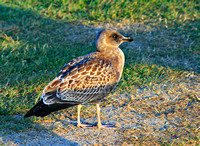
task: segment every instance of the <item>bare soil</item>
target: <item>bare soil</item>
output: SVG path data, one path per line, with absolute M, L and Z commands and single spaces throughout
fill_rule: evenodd
M 185 82 L 173 83 L 165 83 L 155 86 L 154 85 L 141 89 L 137 89 L 134 94 L 130 95 L 126 94 L 121 94 L 117 97 L 113 95 L 105 99 L 102 103 L 101 117 L 103 124 L 113 124 L 117 126 L 117 129 L 103 129 L 99 130 L 95 128 L 88 129 L 76 128 L 76 107 L 51 115 L 45 120 L 37 122 L 39 125 L 43 127 L 43 130 L 35 131 L 29 131 L 9 134 L 10 131 L 3 130 L 4 135 L 1 135 L 0 144 L 15 145 L 96 145 L 94 144 L 103 145 L 128 145 L 126 144 L 134 145 L 143 144 L 147 145 L 158 144 L 158 145 L 167 143 L 176 145 L 180 144 L 189 145 L 199 145 L 200 129 L 200 115 L 199 94 L 195 94 L 200 92 L 199 90 L 200 86 L 198 76 L 193 75 L 185 77 Z M 96 124 L 97 119 L 95 107 L 94 105 L 86 105 L 82 112 L 82 117 L 81 119 L 83 123 Z M 19 114 L 16 118 L 23 118 Z

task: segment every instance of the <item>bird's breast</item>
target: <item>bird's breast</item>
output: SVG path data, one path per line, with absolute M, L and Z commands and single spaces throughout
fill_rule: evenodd
M 123 51 L 119 48 L 118 47 L 115 51 L 111 52 L 109 52 L 111 53 L 106 55 L 109 55 L 109 59 L 114 69 L 118 75 L 117 80 L 119 81 L 121 77 L 123 71 L 125 59 Z
M 117 83 L 120 79 L 123 71 L 125 59 L 123 51 L 119 48 L 115 48 L 117 49 L 110 50 L 109 52 L 102 52 L 104 53 L 99 52 L 95 52 L 91 54 L 90 55 L 91 58 L 98 58 L 102 60 L 104 60 L 110 62 L 113 68 L 113 72 L 114 70 L 113 74 L 117 75 L 115 76 L 116 78 L 114 79 Z
M 120 80 L 123 70 L 125 61 L 125 57 L 123 52 L 119 47 L 118 50 L 115 52 L 117 52 L 116 57 L 117 55 L 117 58 L 115 62 L 116 67 L 119 73 L 120 73 L 119 80 Z

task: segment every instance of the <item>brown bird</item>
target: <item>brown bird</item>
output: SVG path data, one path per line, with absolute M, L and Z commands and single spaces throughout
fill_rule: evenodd
M 121 77 L 124 65 L 125 58 L 123 53 L 119 46 L 122 42 L 130 42 L 134 40 L 130 37 L 126 37 L 117 32 L 113 30 L 104 30 L 99 32 L 96 39 L 96 52 L 91 53 L 87 55 L 79 57 L 65 64 L 54 80 L 47 85 L 44 90 L 39 102 L 29 111 L 28 111 L 24 117 L 36 116 L 43 117 L 49 114 L 54 111 L 71 107 L 77 105 L 78 114 L 77 121 L 77 126 L 83 128 L 92 127 L 89 125 L 81 124 L 80 119 L 80 112 L 82 104 L 91 103 L 96 103 L 98 123 L 97 126 L 99 128 L 110 128 L 113 126 L 106 125 L 102 125 L 100 119 L 100 112 L 99 101 L 108 95 L 114 88 L 118 83 Z

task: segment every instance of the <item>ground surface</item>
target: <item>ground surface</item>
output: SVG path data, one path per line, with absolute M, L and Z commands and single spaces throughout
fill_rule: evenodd
M 75 110 L 71 109 L 72 112 L 60 113 L 50 117 L 37 123 L 41 130 L 35 130 L 17 133 L 4 129 L 0 132 L 5 134 L 1 135 L 1 143 L 22 145 L 33 145 L 37 144 L 42 145 L 48 144 L 64 145 L 68 144 L 73 145 L 81 145 L 106 144 L 111 145 L 144 144 L 146 145 L 171 143 L 175 145 L 178 144 L 199 145 L 200 128 L 199 130 L 200 123 L 199 110 L 200 112 L 199 102 L 184 95 L 184 93 L 189 91 L 191 93 L 196 92 L 200 85 L 197 81 L 197 76 L 190 76 L 185 78 L 187 82 L 183 82 L 174 84 L 167 83 L 156 87 L 156 89 L 151 89 L 147 88 L 143 89 L 137 89 L 134 95 L 129 95 L 123 94 L 118 97 L 110 97 L 104 101 L 102 109 L 102 120 L 104 124 L 114 124 L 119 128 L 114 130 L 107 130 L 105 129 L 99 130 L 95 128 L 89 129 L 76 128 L 76 116 L 71 116 L 77 113 Z M 87 105 L 85 109 L 83 109 L 82 122 L 93 124 L 96 124 L 95 106 L 91 106 Z M 16 115 L 15 118 L 21 119 L 22 115 Z M 196 87 L 196 89 L 190 89 L 191 85 Z M 105 104 L 109 102 L 111 104 Z
M 199 3 L 195 1 L 188 1 L 184 0 L 171 2 L 165 1 L 153 1 L 139 3 L 139 1 L 129 4 L 120 1 L 100 2 L 76 1 L 70 4 L 68 0 L 62 1 L 40 2 L 40 0 L 34 1 L 2 0 L 0 3 L 0 76 L 1 80 L 0 89 L 0 144 L 13 145 L 90 145 L 98 144 L 103 145 L 190 145 L 200 145 L 200 41 L 200 22 Z M 23 115 L 35 104 L 41 95 L 44 87 L 55 77 L 62 66 L 68 61 L 74 58 L 91 52 L 95 50 L 95 37 L 99 31 L 106 28 L 114 29 L 125 35 L 133 36 L 134 42 L 120 45 L 124 52 L 126 59 L 125 66 L 121 80 L 115 91 L 108 96 L 101 104 L 101 117 L 103 124 L 114 124 L 119 128 L 114 130 L 82 129 L 76 127 L 76 117 L 77 119 L 76 107 L 71 108 L 54 113 L 44 118 L 36 118 L 22 119 Z M 97 120 L 95 105 L 87 105 L 82 108 L 81 122 L 96 124 Z M 126 13 L 131 6 L 130 13 Z

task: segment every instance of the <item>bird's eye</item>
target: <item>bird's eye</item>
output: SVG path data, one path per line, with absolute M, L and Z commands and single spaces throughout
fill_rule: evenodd
M 114 33 L 113 38 L 117 39 L 115 38 L 118 38 L 117 34 L 115 34 Z

